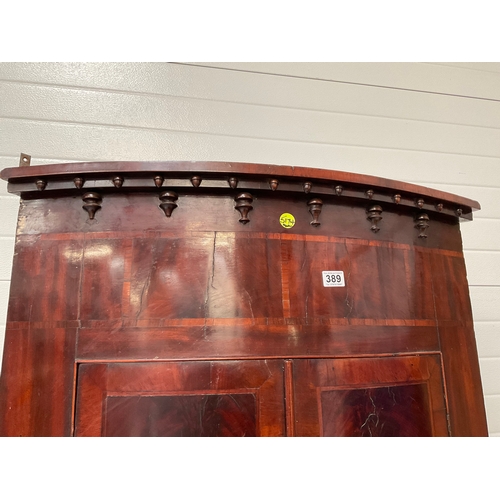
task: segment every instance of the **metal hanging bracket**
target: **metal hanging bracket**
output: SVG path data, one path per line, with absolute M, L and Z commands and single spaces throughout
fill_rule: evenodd
M 30 166 L 31 156 L 23 153 L 20 154 L 19 166 L 21 167 L 26 166 Z

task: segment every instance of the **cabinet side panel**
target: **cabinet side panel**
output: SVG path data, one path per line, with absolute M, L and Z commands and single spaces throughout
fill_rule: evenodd
M 8 322 L 31 322 L 73 321 L 78 319 L 79 307 L 81 264 L 83 252 L 83 234 L 69 240 L 63 235 L 56 235 L 50 240 L 41 235 L 36 236 L 17 236 L 9 303 Z
M 31 203 L 22 200 L 20 207 L 9 304 L 9 309 L 1 380 L 0 415 L 0 434 L 8 436 L 70 436 L 72 431 L 72 413 L 74 390 L 76 335 L 79 313 L 81 263 L 83 252 L 83 234 L 69 238 L 63 234 L 55 234 L 48 238 L 43 234 L 24 234 L 27 221 L 37 225 L 42 232 L 47 226 L 46 216 L 50 219 L 50 206 L 46 200 L 35 200 Z
M 70 436 L 72 431 L 72 423 L 75 365 L 74 366 L 76 330 L 56 328 L 54 329 L 39 329 L 7 330 L 5 354 L 2 370 L 0 408 L 0 436 Z
M 431 271 L 436 313 L 436 319 L 439 321 L 446 321 L 450 320 L 466 322 L 472 322 L 472 311 L 468 291 L 468 284 L 466 274 L 465 264 L 463 256 L 451 256 L 441 253 L 436 253 L 429 254 L 429 259 L 431 263 Z
M 453 436 L 482 436 L 487 435 L 487 427 L 476 343 L 473 329 L 472 316 L 465 265 L 463 257 L 449 256 L 442 254 L 433 254 L 431 258 L 432 266 L 432 279 L 441 348 L 443 359 L 443 364 L 450 409 L 450 423 Z
M 440 325 L 439 330 L 443 356 L 443 362 L 450 409 L 450 420 L 451 432 L 453 436 L 488 436 L 486 417 L 477 352 L 476 343 L 472 326 L 468 327 L 446 326 Z

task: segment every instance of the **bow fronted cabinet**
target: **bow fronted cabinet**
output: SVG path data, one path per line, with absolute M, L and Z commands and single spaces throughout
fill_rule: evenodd
M 21 196 L 0 390 L 0 434 L 14 436 L 485 436 L 487 428 L 460 230 L 460 220 L 471 220 L 477 201 L 397 181 L 330 170 L 254 164 L 202 162 L 111 162 L 24 166 L 5 169 L 1 174 L 11 192 Z

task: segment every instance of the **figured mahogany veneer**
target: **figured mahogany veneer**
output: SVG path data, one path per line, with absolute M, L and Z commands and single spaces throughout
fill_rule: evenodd
M 439 191 L 390 180 L 335 171 L 251 164 L 196 162 L 111 162 L 32 166 L 6 169 L 0 174 L 21 197 L 0 390 L 0 435 L 14 436 L 484 436 L 487 428 L 458 219 L 472 219 L 472 211 L 480 208 L 478 202 Z M 345 286 L 324 286 L 322 271 L 343 271 Z

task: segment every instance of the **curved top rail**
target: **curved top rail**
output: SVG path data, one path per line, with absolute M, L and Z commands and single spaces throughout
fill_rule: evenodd
M 480 208 L 480 204 L 476 201 L 461 196 L 413 184 L 374 176 L 333 170 L 303 167 L 233 162 L 195 161 L 114 161 L 112 162 L 94 162 L 66 163 L 7 168 L 1 171 L 1 178 L 9 182 L 9 192 L 20 194 L 29 191 L 37 191 L 36 181 L 41 179 L 48 185 L 57 181 L 70 180 L 75 177 L 87 179 L 104 179 L 117 175 L 138 179 L 160 174 L 168 178 L 184 178 L 194 175 L 198 175 L 207 180 L 234 176 L 249 180 L 260 180 L 261 184 L 274 178 L 286 182 L 301 181 L 335 186 L 341 184 L 352 189 L 382 191 L 388 194 L 399 194 L 407 197 L 431 199 L 433 203 L 452 204 L 460 217 Z M 69 189 L 60 183 L 58 189 Z M 283 191 L 292 190 L 283 185 Z M 136 180 L 136 187 L 140 187 Z

